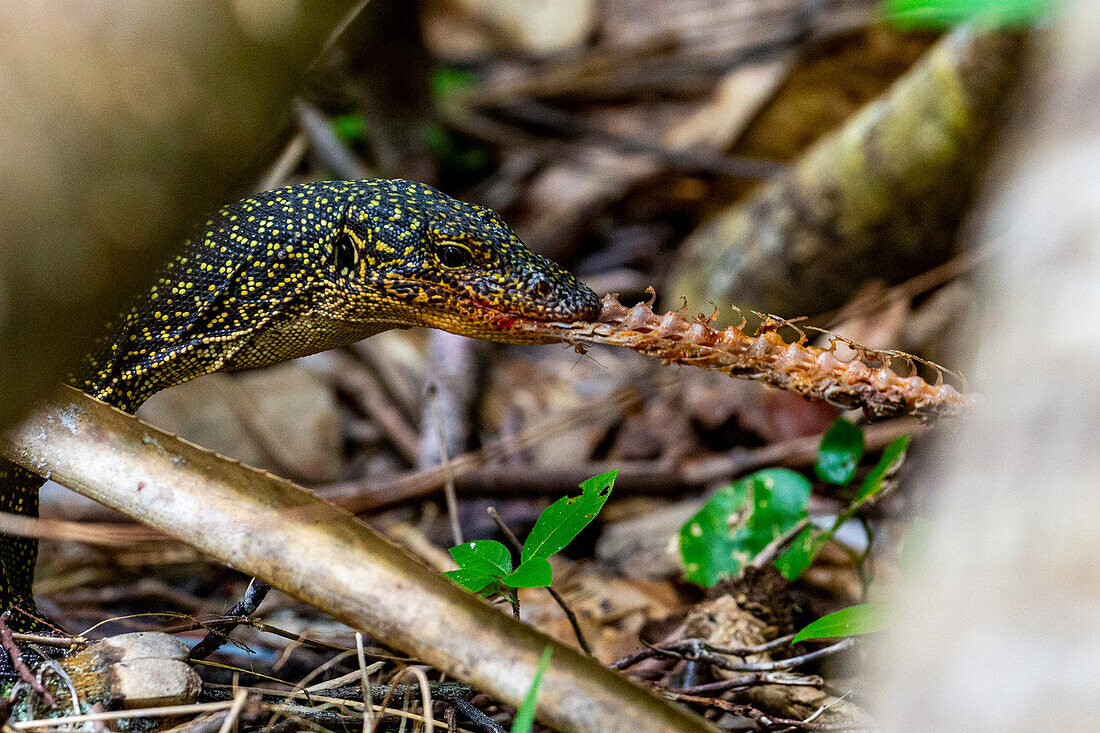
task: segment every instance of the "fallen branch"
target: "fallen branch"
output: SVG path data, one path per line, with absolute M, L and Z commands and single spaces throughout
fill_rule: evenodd
M 52 477 L 79 492 L 180 539 L 235 568 L 255 576 L 410 655 L 515 706 L 521 703 L 531 684 L 540 655 L 550 645 L 554 659 L 541 684 L 539 696 L 540 719 L 559 730 L 576 733 L 706 731 L 712 729 L 699 718 L 648 693 L 594 661 L 509 618 L 420 564 L 352 516 L 288 481 L 226 459 L 156 429 L 67 387 L 55 402 L 38 408 L 27 421 L 0 439 L 0 453 L 35 472 Z

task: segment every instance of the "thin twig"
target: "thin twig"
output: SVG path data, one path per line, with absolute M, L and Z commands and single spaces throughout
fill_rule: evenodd
M 594 656 L 580 627 L 578 618 L 564 599 L 552 586 L 546 586 L 545 589 L 564 612 L 573 629 L 579 645 L 587 656 Z M 504 521 L 498 510 L 494 507 L 488 507 L 487 512 L 492 520 L 496 523 L 511 547 L 518 553 L 522 552 L 522 544 Z
M 821 723 L 774 716 L 747 705 L 734 703 L 722 698 L 685 695 L 669 692 L 668 697 L 683 702 L 697 704 L 717 708 L 721 710 L 752 719 L 763 728 L 768 729 L 791 727 L 804 729 L 829 731 L 834 730 L 855 730 L 861 728 L 847 723 L 835 724 Z
M 911 299 L 962 275 L 989 259 L 998 248 L 998 243 L 991 243 L 962 253 L 947 261 L 886 290 L 876 297 L 859 304 L 859 313 L 853 313 L 851 303 L 833 311 L 829 311 L 814 318 L 814 322 L 824 322 L 827 328 L 833 328 L 855 316 L 863 317 L 884 310 L 893 303 L 903 299 Z
M 241 601 L 234 605 L 225 616 L 224 626 L 219 630 L 211 630 L 199 643 L 194 646 L 188 656 L 189 661 L 204 659 L 216 650 L 228 640 L 228 635 L 247 618 L 256 612 L 258 608 L 270 590 L 270 585 L 254 577 L 250 582 Z
M 851 695 L 852 691 L 850 690 L 842 695 L 831 700 L 823 704 L 802 722 L 806 723 L 812 723 L 827 710 L 845 699 Z
M 717 481 L 722 481 L 760 467 L 778 465 L 791 466 L 812 463 L 824 433 L 781 441 L 759 448 L 735 449 L 722 456 L 694 461 L 684 466 L 683 473 L 684 480 L 693 485 L 706 484 Z M 865 426 L 865 440 L 868 451 L 882 448 L 900 436 L 907 434 L 915 436 L 925 433 L 931 428 L 910 418 L 901 418 Z
M 63 682 L 70 692 L 70 699 L 74 714 L 79 715 L 81 712 L 81 706 L 78 693 L 71 677 L 56 659 L 49 658 L 45 654 L 39 647 L 31 643 L 32 649 L 42 657 L 43 662 L 39 675 L 39 681 L 41 681 L 41 674 L 47 670 L 51 671 Z
M 496 109 L 497 115 L 510 124 L 531 125 L 554 128 L 556 132 L 571 137 L 582 137 L 585 143 L 607 147 L 622 153 L 646 155 L 669 167 L 682 170 L 703 171 L 740 179 L 763 180 L 776 175 L 787 168 L 785 164 L 775 160 L 702 153 L 691 150 L 672 149 L 643 139 L 613 132 L 556 107 L 543 103 L 527 101 Z
M 626 374 L 626 385 L 596 404 L 588 403 L 526 426 L 517 433 L 487 442 L 479 449 L 454 457 L 449 467 L 456 479 L 472 469 L 498 459 L 507 457 L 546 440 L 548 436 L 561 434 L 578 426 L 599 423 L 610 423 L 619 419 L 627 410 L 675 384 L 675 379 L 665 374 L 652 379 L 637 380 Z M 435 491 L 441 486 L 446 476 L 441 466 L 385 480 L 372 480 L 369 486 L 360 482 L 335 484 L 320 488 L 319 492 L 336 505 L 355 513 L 375 510 L 388 505 L 420 497 Z
M 725 669 L 731 671 L 769 671 L 786 670 L 839 652 L 850 648 L 856 641 L 852 638 L 847 638 L 833 645 L 794 657 L 766 662 L 734 664 L 729 663 L 719 664 Z
M 223 701 L 219 702 L 204 703 L 113 711 L 105 711 L 86 714 L 8 723 L 9 727 L 16 730 L 24 730 L 42 727 L 50 727 L 99 721 L 118 720 L 147 717 L 169 717 L 226 710 L 233 706 L 233 701 Z
M 622 670 L 647 659 L 657 656 L 672 657 L 687 660 L 701 659 L 704 651 L 725 655 L 745 657 L 750 655 L 763 653 L 790 643 L 794 635 L 786 635 L 770 641 L 747 647 L 731 648 L 715 645 L 703 639 L 691 638 L 660 645 L 653 645 L 643 639 L 639 639 L 646 648 L 633 653 L 608 665 L 613 669 Z
M 373 710 L 368 703 L 371 701 L 371 686 L 366 663 L 362 633 L 357 631 L 356 634 L 356 647 L 359 670 L 360 682 L 363 695 L 364 710 L 362 731 L 367 733 L 375 727 L 375 723 L 373 714 Z
M 294 103 L 295 117 L 301 130 L 308 138 L 318 156 L 338 177 L 349 180 L 359 180 L 371 177 L 370 172 L 334 131 L 328 118 L 319 109 L 299 97 Z
M 384 382 L 375 371 L 343 351 L 335 351 L 314 365 L 342 391 L 350 395 L 355 401 L 360 410 L 376 424 L 387 441 L 411 464 L 415 464 L 418 456 L 418 436 L 400 406 L 388 396 Z
M 6 622 L 10 616 L 10 611 L 6 611 L 0 615 L 0 644 L 8 654 L 12 667 L 17 673 L 20 679 L 41 695 L 49 707 L 54 707 L 56 702 L 53 696 L 41 683 L 26 665 L 23 659 L 22 653 L 12 636 L 12 634 Z
M 235 724 L 246 701 L 248 696 L 247 690 L 239 690 L 235 697 L 233 703 L 219 729 L 218 733 L 228 733 Z
M 763 684 L 792 685 L 820 687 L 823 683 L 823 679 L 815 675 L 796 675 L 784 672 L 756 672 L 720 681 L 678 688 L 666 688 L 673 692 L 684 694 L 705 695 L 718 695 L 725 692 Z
M 308 150 L 308 142 L 306 136 L 300 132 L 294 136 L 268 171 L 256 189 L 261 192 L 269 190 L 283 185 L 294 170 L 301 162 Z
M 426 728 L 425 733 L 434 733 L 435 723 L 432 708 L 432 700 L 429 682 L 425 673 L 419 666 L 406 666 L 393 680 L 394 686 L 402 675 L 408 673 L 415 677 L 418 683 L 421 698 L 423 713 L 426 719 Z
M 428 718 L 419 714 L 378 705 L 372 705 L 376 712 L 395 716 L 424 724 L 428 723 Z M 308 718 L 317 713 L 325 712 L 299 705 L 273 705 L 272 709 L 293 715 Z M 360 702 L 356 701 L 338 700 L 327 698 L 316 698 L 319 702 L 340 704 L 356 709 L 364 705 Z M 380 714 L 379 720 L 383 719 Z
M 483 712 L 467 699 L 460 697 L 454 697 L 452 698 L 442 698 L 465 716 L 472 723 L 480 727 L 488 733 L 507 733 L 498 723 Z
M 833 645 L 801 655 L 784 659 L 762 662 L 743 662 L 739 663 L 729 662 L 720 655 L 729 654 L 729 651 L 716 651 L 703 639 L 690 639 L 659 647 L 649 647 L 657 655 L 668 656 L 691 661 L 704 661 L 725 670 L 737 672 L 765 672 L 785 670 L 843 651 L 854 644 L 854 638 L 847 638 Z M 732 650 L 732 656 L 743 657 L 753 653 L 740 650 Z
M 83 522 L 32 517 L 5 512 L 0 512 L 0 532 L 11 535 L 61 541 L 70 541 L 102 546 L 132 548 L 135 544 L 153 542 L 171 542 L 171 538 L 156 530 L 136 523 L 118 522 Z
M 11 632 L 12 639 L 18 642 L 26 642 L 67 649 L 74 649 L 86 647 L 89 641 L 82 636 L 56 637 L 27 633 Z

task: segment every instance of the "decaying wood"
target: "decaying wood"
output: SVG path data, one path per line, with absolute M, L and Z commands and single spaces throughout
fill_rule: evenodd
M 0 439 L 0 452 L 33 471 L 51 477 L 92 498 L 185 541 L 226 564 L 257 577 L 404 652 L 515 705 L 529 690 L 542 649 L 553 647 L 553 659 L 539 691 L 540 718 L 559 730 L 580 733 L 712 731 L 703 720 L 650 694 L 588 658 L 505 616 L 404 553 L 352 516 L 290 482 L 221 457 L 154 428 L 71 389 L 64 389 L 53 403 L 39 408 L 22 424 Z
M 841 306 L 868 278 L 899 282 L 945 260 L 982 170 L 997 111 L 1013 81 L 1022 42 L 1020 33 L 962 27 L 947 35 L 885 94 L 805 152 L 789 170 L 697 229 L 680 250 L 667 293 L 690 303 L 745 304 L 774 314 L 814 313 Z

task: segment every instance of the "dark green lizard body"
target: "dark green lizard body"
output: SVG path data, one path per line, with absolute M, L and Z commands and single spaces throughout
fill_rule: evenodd
M 600 310 L 597 295 L 556 264 L 529 251 L 493 211 L 458 201 L 422 184 L 395 179 L 306 184 L 270 191 L 225 207 L 208 220 L 160 273 L 155 284 L 109 326 L 70 382 L 75 386 L 130 413 L 155 392 L 212 372 L 260 367 L 358 341 L 386 329 L 403 326 L 430 326 L 469 336 L 507 342 L 531 341 L 513 327 L 521 320 L 580 320 L 594 318 Z M 34 540 L 0 535 L 0 607 L 21 609 L 11 620 L 14 627 L 33 628 L 31 585 L 38 544 Z M 0 510 L 36 516 L 40 477 L 0 457 Z

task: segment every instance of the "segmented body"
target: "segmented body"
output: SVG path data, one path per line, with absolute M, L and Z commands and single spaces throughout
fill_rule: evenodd
M 264 366 L 354 342 L 394 326 L 431 326 L 474 337 L 510 342 L 530 342 L 533 337 L 514 326 L 524 320 L 565 320 L 594 318 L 599 311 L 598 296 L 557 265 L 529 251 L 493 211 L 458 201 L 422 184 L 395 179 L 304 184 L 266 192 L 223 208 L 203 224 L 159 274 L 154 285 L 108 327 L 70 381 L 75 386 L 130 413 L 155 392 L 212 372 Z M 0 607 L 27 610 L 12 617 L 14 627 L 32 628 L 34 608 L 30 593 L 37 548 L 36 540 L 0 535 Z M 37 516 L 40 477 L 0 457 L 0 510 Z

